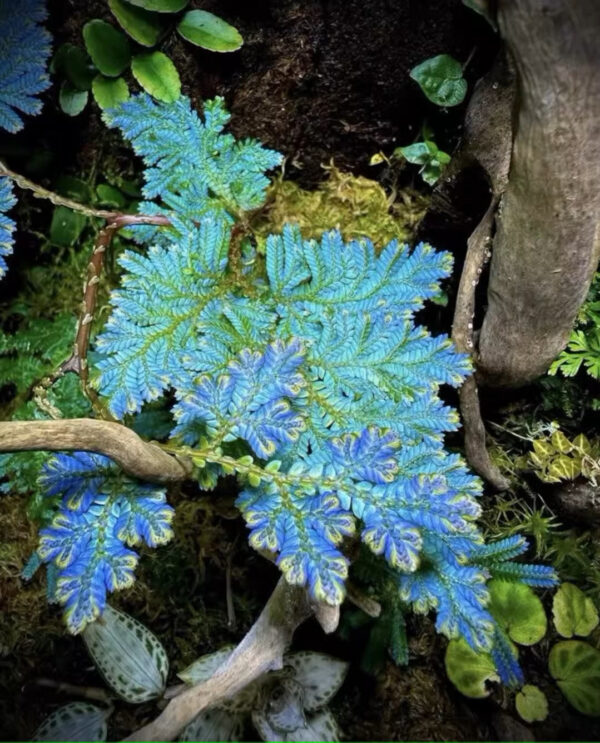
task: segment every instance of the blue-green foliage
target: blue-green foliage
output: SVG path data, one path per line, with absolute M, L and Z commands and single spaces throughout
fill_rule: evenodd
M 50 52 L 50 36 L 40 24 L 47 17 L 44 0 L 22 0 L 18 3 L 13 0 L 0 0 L 0 127 L 12 133 L 19 131 L 24 125 L 17 111 L 27 114 L 39 114 L 42 104 L 35 96 L 48 88 L 50 83 L 46 70 L 46 65 Z M 5 213 L 16 204 L 9 178 L 0 177 L 0 280 L 7 271 L 5 257 L 12 253 L 12 234 L 16 225 Z
M 50 83 L 46 70 L 46 65 L 50 52 L 50 36 L 40 24 L 47 16 L 44 0 L 0 0 L 0 126 L 13 134 L 22 128 L 23 122 L 17 111 L 27 114 L 39 114 L 42 105 L 36 96 L 48 88 Z
M 551 570 L 506 562 L 522 552 L 524 541 L 512 540 L 486 547 L 476 525 L 481 482 L 469 473 L 460 457 L 444 449 L 443 433 L 457 429 L 458 416 L 438 398 L 440 384 L 459 385 L 470 369 L 467 357 L 456 352 L 446 335 L 433 337 L 413 320 L 425 300 L 438 294 L 440 281 L 451 272 L 451 257 L 422 243 L 412 250 L 392 240 L 379 254 L 367 239 L 345 243 L 336 229 L 318 240 L 307 240 L 291 225 L 267 239 L 264 259 L 246 260 L 242 273 L 231 265 L 232 224 L 242 210 L 258 207 L 264 198 L 265 169 L 278 163 L 278 156 L 253 143 L 238 144 L 221 130 L 227 118 L 220 100 L 205 105 L 205 123 L 197 119 L 185 98 L 169 106 L 138 96 L 111 115 L 148 163 L 146 196 L 162 202 L 143 206 L 144 211 L 167 211 L 177 230 L 168 230 L 144 253 L 129 251 L 122 257 L 123 285 L 112 296 L 112 314 L 96 343 L 101 355 L 96 383 L 114 415 L 120 419 L 170 390 L 175 394 L 173 442 L 199 448 L 196 461 L 206 463 L 201 482 L 211 482 L 240 456 L 238 471 L 248 473 L 238 504 L 248 524 L 252 546 L 272 552 L 289 583 L 306 586 L 314 599 L 338 605 L 343 599 L 349 561 L 341 549 L 344 538 L 357 532 L 373 553 L 384 557 L 395 577 L 399 597 L 419 611 L 437 610 L 437 629 L 450 637 L 464 636 L 474 648 L 492 650 L 497 629 L 488 609 L 487 579 L 494 575 L 544 586 L 554 582 Z M 67 490 L 55 525 L 43 533 L 40 554 L 66 565 L 57 589 L 79 628 L 101 609 L 105 591 L 131 580 L 130 553 L 123 545 L 130 533 L 107 500 L 122 492 L 118 488 L 105 495 L 106 463 L 85 459 L 84 486 L 70 486 L 69 471 L 82 478 L 71 458 L 59 467 L 50 491 Z M 72 538 L 91 522 L 105 563 L 81 549 L 73 570 L 70 560 L 80 542 Z M 101 588 L 72 596 L 82 573 L 102 576 L 115 559 L 111 580 L 93 578 Z M 108 528 L 111 538 L 102 542 L 97 535 Z M 255 457 L 262 467 L 244 471 Z
M 262 205 L 269 180 L 264 173 L 281 163 L 281 154 L 264 148 L 254 140 L 238 140 L 223 131 L 230 117 L 220 97 L 204 103 L 204 122 L 199 118 L 188 99 L 183 97 L 171 104 L 156 102 L 145 94 L 132 98 L 117 109 L 106 113 L 106 121 L 112 126 L 118 126 L 131 142 L 136 153 L 142 157 L 146 166 L 143 194 L 148 199 L 159 199 L 158 204 L 144 201 L 140 206 L 140 212 L 175 214 L 180 220 L 197 221 L 206 215 L 217 216 L 229 222 L 245 211 L 254 209 Z M 141 238 L 156 234 L 156 230 L 138 227 L 137 233 Z
M 548 588 L 556 585 L 557 577 L 552 567 L 516 562 L 512 561 L 527 551 L 528 543 L 526 539 L 518 534 L 494 542 L 475 546 L 469 553 L 469 563 L 485 571 L 488 577 L 510 581 L 519 582 L 535 587 Z M 524 675 L 518 660 L 518 652 L 502 628 L 494 623 L 493 637 L 490 651 L 502 683 L 514 688 L 521 686 L 524 682 Z
M 106 604 L 106 592 L 129 586 L 134 582 L 134 569 L 138 561 L 137 552 L 127 548 L 143 542 L 152 547 L 167 543 L 172 537 L 171 523 L 173 511 L 166 501 L 164 488 L 129 478 L 109 459 L 101 455 L 83 452 L 59 454 L 45 467 L 40 482 L 49 498 L 60 496 L 60 504 L 50 523 L 41 530 L 37 554 L 42 561 L 53 564 L 58 569 L 55 598 L 65 605 L 65 615 L 70 631 L 77 633 L 102 613 Z
M 11 181 L 5 177 L 0 177 L 0 280 L 6 272 L 7 268 L 5 257 L 12 253 L 12 247 L 13 243 L 12 234 L 16 226 L 13 220 L 6 215 L 6 212 L 14 206 L 16 202 L 12 189 Z

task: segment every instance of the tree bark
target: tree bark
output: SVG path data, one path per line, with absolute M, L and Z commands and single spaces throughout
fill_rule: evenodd
M 566 344 L 578 309 L 584 300 L 600 255 L 600 4 L 597 0 L 501 0 L 499 6 L 499 27 L 514 61 L 518 77 L 519 99 L 509 181 L 497 216 L 488 289 L 488 306 L 479 337 L 478 380 L 490 386 L 521 386 L 543 373 Z

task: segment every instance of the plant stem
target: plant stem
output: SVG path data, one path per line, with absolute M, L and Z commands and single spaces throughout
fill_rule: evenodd
M 45 199 L 57 206 L 63 206 L 86 216 L 100 218 L 108 220 L 114 220 L 119 214 L 115 212 L 107 210 L 101 210 L 83 205 L 71 199 L 64 197 L 37 184 L 32 181 L 8 168 L 4 163 L 0 161 L 0 176 L 4 176 L 13 180 L 20 188 L 31 191 L 35 197 Z

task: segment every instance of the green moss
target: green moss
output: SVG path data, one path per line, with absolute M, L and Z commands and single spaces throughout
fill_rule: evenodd
M 393 238 L 405 243 L 413 238 L 416 227 L 424 215 L 429 202 L 428 198 L 411 189 L 406 189 L 392 197 L 388 196 L 380 184 L 373 180 L 343 172 L 333 165 L 327 167 L 328 175 L 315 191 L 304 190 L 297 183 L 279 178 L 274 181 L 269 190 L 267 206 L 253 226 L 260 247 L 270 232 L 280 232 L 285 223 L 296 223 L 306 238 L 318 238 L 324 232 L 333 228 L 340 229 L 345 240 L 369 237 L 379 249 Z

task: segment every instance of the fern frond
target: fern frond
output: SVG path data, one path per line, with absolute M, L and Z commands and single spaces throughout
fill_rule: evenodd
M 492 578 L 499 578 L 516 582 L 523 583 L 530 586 L 542 588 L 551 588 L 557 585 L 558 581 L 558 575 L 552 567 L 538 564 L 517 563 L 509 562 L 489 563 L 488 568 Z
M 179 243 L 167 248 L 151 247 L 146 256 L 127 250 L 119 260 L 125 271 L 121 288 L 111 294 L 113 312 L 96 342 L 102 357 L 97 365 L 100 375 L 96 383 L 100 391 L 109 398 L 109 407 L 117 418 L 140 410 L 143 402 L 154 400 L 170 385 L 175 384 L 178 372 L 184 369 L 184 358 L 199 351 L 200 336 L 197 330 L 207 319 L 202 315 L 221 314 L 227 302 L 227 293 L 222 286 L 221 277 L 227 262 L 228 230 L 222 221 L 204 220 L 199 228 L 190 230 Z M 227 359 L 215 358 L 215 363 L 226 363 Z M 217 306 L 210 301 L 221 297 Z
M 348 559 L 337 549 L 343 537 L 354 533 L 354 519 L 339 506 L 339 501 L 333 494 L 311 495 L 304 492 L 285 489 L 271 485 L 246 491 L 239 497 L 237 503 L 244 513 L 250 530 L 250 544 L 256 549 L 279 553 L 277 563 L 289 583 L 296 585 L 307 585 L 310 593 L 315 599 L 334 605 L 341 603 L 345 593 L 345 581 L 348 571 Z
M 7 268 L 5 257 L 11 254 L 13 249 L 13 239 L 12 235 L 16 227 L 15 222 L 5 214 L 17 203 L 12 188 L 12 184 L 9 178 L 5 177 L 0 177 L 0 280 L 6 272 Z
M 528 541 L 522 536 L 517 534 L 502 539 L 485 544 L 477 545 L 472 551 L 470 555 L 470 563 L 486 566 L 511 559 L 524 553 L 528 547 Z
M 188 222 L 197 221 L 208 214 L 230 221 L 243 211 L 258 208 L 264 202 L 266 189 L 269 182 L 264 173 L 281 163 L 281 154 L 264 148 L 254 140 L 238 140 L 223 131 L 230 118 L 221 97 L 204 103 L 204 122 L 192 108 L 189 99 L 182 97 L 173 103 L 156 102 L 146 95 L 138 95 L 131 98 L 105 115 L 109 125 L 119 127 L 146 165 L 144 195 L 147 200 L 159 199 L 158 206 L 153 203 L 141 204 L 140 209 L 147 213 L 169 210 Z
M 23 0 L 16 6 L 14 0 L 0 0 L 0 126 L 13 134 L 23 128 L 23 122 L 18 112 L 34 115 L 39 113 L 42 105 L 36 96 L 48 88 L 50 83 L 46 70 L 46 65 L 50 52 L 50 36 L 40 24 L 47 16 L 44 0 Z
M 101 455 L 84 452 L 59 454 L 45 467 L 39 483 L 45 488 L 47 496 L 61 495 L 60 506 L 49 524 L 41 530 L 37 553 L 44 562 L 54 564 L 58 570 L 55 597 L 65 608 L 66 621 L 71 631 L 76 634 L 101 614 L 106 604 L 106 593 L 130 586 L 134 580 L 134 570 L 139 558 L 136 552 L 127 548 L 143 542 L 153 547 L 168 542 L 172 536 L 171 521 L 174 512 L 166 502 L 164 489 L 126 477 L 111 460 Z
M 518 650 L 503 630 L 496 624 L 493 637 L 493 642 L 490 654 L 495 665 L 502 683 L 511 688 L 520 688 L 525 682 L 524 674 L 519 663 Z
M 226 372 L 215 379 L 209 376 L 202 376 L 191 393 L 185 396 L 175 407 L 174 414 L 178 424 L 172 434 L 181 436 L 186 443 L 197 443 L 200 436 L 199 423 L 215 441 L 246 440 L 257 456 L 267 459 L 274 454 L 281 443 L 296 441 L 305 426 L 302 416 L 291 408 L 289 398 L 297 397 L 305 385 L 304 377 L 296 371 L 304 359 L 303 348 L 297 340 L 286 344 L 276 341 L 267 346 L 263 353 L 245 349 L 228 364 Z
M 413 573 L 398 576 L 398 585 L 401 599 L 411 604 L 413 609 L 419 613 L 426 613 L 433 609 L 437 612 L 436 629 L 450 639 L 462 637 L 476 650 L 488 651 L 492 646 L 495 622 L 486 608 L 489 598 L 486 586 L 487 575 L 478 568 L 452 563 L 440 558 L 436 550 L 428 550 L 426 543 L 424 548 L 430 563 Z

